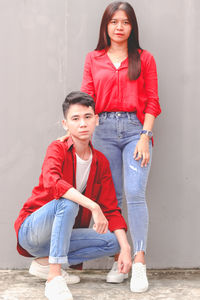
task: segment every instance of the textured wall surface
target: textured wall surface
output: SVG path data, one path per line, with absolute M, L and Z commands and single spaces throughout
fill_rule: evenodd
M 16 244 L 13 223 L 23 203 L 29 196 L 33 187 L 37 182 L 46 148 L 51 141 L 64 133 L 60 124 L 62 118 L 61 107 L 65 94 L 80 87 L 85 56 L 87 52 L 95 48 L 98 37 L 101 15 L 110 1 L 100 0 L 0 0 L 0 97 L 1 105 L 0 114 L 1 132 L 0 165 L 1 198 L 0 235 L 1 242 L 0 253 L 0 268 L 21 268 L 29 266 L 30 260 L 19 256 L 15 250 Z M 200 57 L 200 23 L 199 19 L 200 9 L 200 0 L 170 0 L 166 1 L 152 0 L 130 0 L 137 14 L 140 31 L 140 43 L 143 49 L 147 49 L 154 55 L 158 67 L 160 101 L 163 112 L 156 122 L 154 133 L 155 143 L 152 167 L 149 180 L 147 194 L 150 217 L 149 235 L 147 261 L 149 267 L 156 268 L 179 267 L 200 267 L 200 240 L 199 236 L 200 220 L 199 215 L 200 205 L 199 200 L 200 190 L 199 179 L 200 159 L 199 117 L 200 105 L 199 99 Z M 110 258 L 95 262 L 87 263 L 85 267 L 98 268 L 105 268 L 112 263 Z

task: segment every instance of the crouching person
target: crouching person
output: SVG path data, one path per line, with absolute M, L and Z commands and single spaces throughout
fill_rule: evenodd
M 61 264 L 76 265 L 88 260 L 111 255 L 120 252 L 118 263 L 118 272 L 127 274 L 131 266 L 131 253 L 125 232 L 127 228 L 118 206 L 108 161 L 103 154 L 93 148 L 90 141 L 96 125 L 98 125 L 98 117 L 95 113 L 95 103 L 89 95 L 81 92 L 72 92 L 66 98 L 63 104 L 63 111 L 64 115 L 63 126 L 68 131 L 69 136 L 64 142 L 58 141 L 52 142 L 48 148 L 43 164 L 38 186 L 33 189 L 31 197 L 24 204 L 15 223 L 15 228 L 17 236 L 17 249 L 21 255 L 35 257 L 29 269 L 30 273 L 47 280 L 45 286 L 45 296 L 50 300 L 72 300 L 73 298 L 67 284 L 80 282 L 79 276 L 66 274 L 61 268 Z M 94 223 L 93 228 L 88 228 L 92 216 Z

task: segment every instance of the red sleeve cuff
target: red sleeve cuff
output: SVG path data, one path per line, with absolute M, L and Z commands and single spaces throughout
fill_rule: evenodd
M 127 231 L 127 226 L 125 221 L 123 217 L 122 216 L 122 215 L 118 216 L 113 216 L 109 219 L 109 223 L 108 227 L 111 232 L 112 232 L 118 229 L 125 229 L 123 230 Z
M 56 186 L 54 193 L 54 198 L 57 199 L 58 199 L 64 195 L 69 189 L 73 187 L 72 185 L 63 180 L 59 180 L 59 181 Z

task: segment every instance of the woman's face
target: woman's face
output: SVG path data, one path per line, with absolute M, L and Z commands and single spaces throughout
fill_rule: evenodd
M 131 25 L 127 17 L 126 13 L 122 10 L 117 10 L 119 11 L 116 11 L 109 22 L 107 27 L 107 31 L 111 41 L 111 43 L 113 42 L 118 43 L 122 43 L 127 42 L 128 39 L 132 30 Z

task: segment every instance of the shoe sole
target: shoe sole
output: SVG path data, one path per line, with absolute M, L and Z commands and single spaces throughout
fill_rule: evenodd
M 45 297 L 49 300 L 55 300 L 55 297 L 48 297 L 45 293 Z M 73 297 L 68 297 L 66 298 L 64 299 L 66 300 L 73 300 Z
M 147 291 L 149 289 L 148 288 L 141 290 L 137 290 L 131 289 L 131 292 L 136 293 L 143 293 Z
M 138 289 L 130 288 L 131 292 L 136 293 L 143 293 L 147 291 L 149 287 L 148 285 L 147 287 L 146 287 L 142 289 Z
M 109 276 L 106 280 L 106 282 L 111 283 L 121 283 L 126 279 L 128 278 L 128 274 L 124 274 L 124 278 L 120 280 L 117 280 L 111 277 L 109 279 Z

